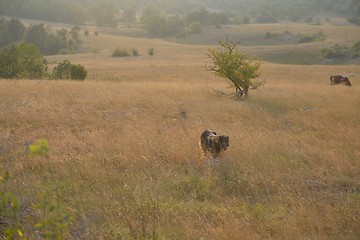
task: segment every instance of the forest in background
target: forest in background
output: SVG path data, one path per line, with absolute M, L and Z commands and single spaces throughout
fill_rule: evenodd
M 19 17 L 41 20 L 76 24 L 93 23 L 100 25 L 116 25 L 119 21 L 128 20 L 125 15 L 132 11 L 138 15 L 145 9 L 151 7 L 171 15 L 177 15 L 181 16 L 189 12 L 203 8 L 213 12 L 223 12 L 227 14 L 234 20 L 240 17 L 250 17 L 259 21 L 263 20 L 268 22 L 287 21 L 298 22 L 320 14 L 325 14 L 335 16 L 344 16 L 348 18 L 349 22 L 359 24 L 360 12 L 360 2 L 356 0 L 346 0 L 342 1 L 332 0 L 274 0 L 270 1 L 264 0 L 186 0 L 182 1 L 172 0 L 108 0 L 104 1 L 94 0 L 77 0 L 71 1 L 67 0 L 61 1 L 54 0 L 50 1 L 46 0 L 0 0 L 0 14 L 8 16 Z

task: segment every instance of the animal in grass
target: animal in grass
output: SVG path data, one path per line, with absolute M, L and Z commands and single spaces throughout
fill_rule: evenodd
M 330 85 L 344 84 L 347 86 L 352 86 L 348 78 L 348 77 L 341 75 L 331 75 L 330 78 Z
M 215 131 L 207 130 L 205 130 L 201 135 L 200 140 L 200 144 L 203 151 L 205 155 L 208 153 L 210 153 L 214 159 L 218 157 L 221 152 L 223 152 L 228 149 L 229 145 L 229 136 L 225 135 L 217 135 Z

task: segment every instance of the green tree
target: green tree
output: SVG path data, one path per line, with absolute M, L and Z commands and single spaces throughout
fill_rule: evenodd
M 91 14 L 95 20 L 96 24 L 99 26 L 112 26 L 116 25 L 117 9 L 117 8 L 112 1 L 102 1 L 95 5 L 91 11 Z
M 41 54 L 39 50 L 35 45 L 22 43 L 18 46 L 19 52 L 19 63 L 21 67 L 21 70 L 20 77 L 32 79 L 40 79 L 44 78 L 47 74 L 47 66 L 46 61 Z
M 19 51 L 16 45 L 12 45 L 0 51 L 0 77 L 3 78 L 13 78 L 17 77 L 20 71 L 19 58 L 18 60 L 19 52 Z
M 360 55 L 360 40 L 354 43 L 353 44 L 352 48 L 351 48 L 353 52 L 353 57 L 359 57 Z
M 189 28 L 188 26 L 189 32 L 190 33 L 201 33 L 202 31 L 202 26 L 199 22 L 193 21 L 195 22 L 190 23 Z
M 236 96 L 240 98 L 244 95 L 246 98 L 249 89 L 256 89 L 264 83 L 256 82 L 251 81 L 259 76 L 259 70 L 261 63 L 260 61 L 253 58 L 248 57 L 247 53 L 242 53 L 238 50 L 237 46 L 240 42 L 231 42 L 226 39 L 225 41 L 219 40 L 219 44 L 221 48 L 211 49 L 208 50 L 208 57 L 212 60 L 212 65 L 207 66 L 207 70 L 214 72 L 217 76 L 228 79 L 234 87 L 236 92 Z
M 8 23 L 8 33 L 11 38 L 12 41 L 14 42 L 22 40 L 25 32 L 25 27 L 20 20 L 12 18 Z
M 28 78 L 32 79 L 37 78 L 42 78 L 46 76 L 47 70 L 47 65 L 44 59 L 40 53 L 37 47 L 32 44 L 27 44 L 23 43 L 18 46 L 16 45 L 12 45 L 0 51 L 0 77 L 5 78 Z
M 136 13 L 135 9 L 131 8 L 128 8 L 124 10 L 121 15 L 121 20 L 127 22 L 135 22 L 136 20 Z
M 46 26 L 43 24 L 38 24 L 30 26 L 25 37 L 24 41 L 28 43 L 31 43 L 37 46 L 40 50 L 42 54 L 48 55 L 57 54 L 62 48 L 66 47 L 66 41 L 65 43 L 53 33 L 51 28 Z
M 52 75 L 52 79 L 68 79 L 79 80 L 83 80 L 87 77 L 87 73 L 86 68 L 79 64 L 75 65 L 70 62 L 71 61 L 65 60 L 64 61 L 58 64 L 53 70 Z

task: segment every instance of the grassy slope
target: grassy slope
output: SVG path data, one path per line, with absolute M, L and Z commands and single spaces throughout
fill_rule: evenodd
M 131 233 L 151 235 L 155 231 L 158 237 L 164 239 L 262 239 L 355 239 L 359 236 L 360 210 L 360 165 L 359 110 L 360 96 L 359 79 L 360 71 L 357 65 L 331 66 L 294 66 L 263 63 L 261 79 L 266 81 L 266 85 L 250 95 L 247 101 L 236 101 L 231 98 L 218 96 L 213 90 L 229 91 L 226 82 L 205 71 L 206 46 L 168 43 L 158 39 L 142 39 L 101 34 L 82 39 L 92 53 L 49 57 L 49 61 L 54 64 L 64 58 L 85 65 L 89 72 L 89 79 L 83 82 L 59 81 L 0 81 L 0 131 L 11 130 L 6 154 L 0 155 L 1 163 L 12 175 L 10 186 L 25 206 L 31 206 L 46 189 L 76 218 L 72 231 L 72 237 L 81 236 L 85 239 L 110 239 L 131 237 Z M 200 132 L 208 128 L 230 135 L 230 147 L 220 164 L 214 166 L 202 157 L 198 144 Z M 24 140 L 48 139 L 52 152 L 50 157 L 30 158 L 24 154 Z M 112 50 L 117 47 L 138 47 L 141 57 L 115 59 L 110 57 Z M 343 86 L 328 86 L 328 76 L 334 73 L 348 74 L 354 86 L 350 88 Z M 146 49 L 155 48 L 155 57 L 147 57 Z

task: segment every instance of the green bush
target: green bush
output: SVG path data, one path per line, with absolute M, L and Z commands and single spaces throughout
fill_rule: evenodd
M 199 22 L 195 21 L 194 21 L 190 23 L 188 29 L 189 27 L 189 33 L 201 33 L 202 31 L 202 26 Z
M 72 65 L 71 70 L 71 79 L 76 80 L 84 80 L 87 76 L 87 71 L 84 66 L 83 66 L 79 64 L 75 65 Z
M 129 51 L 127 49 L 123 48 L 116 48 L 113 53 L 112 56 L 113 57 L 126 57 L 131 55 Z
M 320 49 L 321 55 L 324 58 L 339 58 L 345 56 L 345 55 L 347 51 L 346 47 L 342 46 L 338 44 L 336 44 L 328 48 L 324 48 Z
M 47 72 L 47 65 L 45 60 L 41 54 L 39 50 L 35 45 L 23 43 L 19 45 L 12 45 L 0 51 L 0 78 L 19 78 L 40 79 L 46 76 Z
M 148 54 L 149 56 L 153 56 L 154 54 L 154 48 L 150 48 L 149 50 L 148 48 Z
M 358 17 L 350 17 L 347 19 L 349 23 L 356 24 L 354 25 L 359 25 L 360 27 L 360 16 L 356 16 Z
M 0 216 L 1 220 L 0 229 L 0 233 L 1 239 L 6 239 L 10 240 L 15 239 L 33 239 L 28 236 L 40 236 L 44 239 L 66 239 L 70 234 L 70 227 L 72 223 L 72 218 L 66 213 L 64 213 L 63 209 L 56 200 L 51 199 L 48 194 L 43 195 L 41 201 L 35 205 L 35 209 L 31 209 L 35 214 L 31 216 L 24 216 L 21 212 L 20 203 L 17 197 L 9 191 L 8 181 L 9 179 L 9 173 L 0 173 Z
M 324 41 L 326 39 L 326 35 L 321 31 L 320 31 L 317 33 L 312 35 L 308 35 L 298 34 L 297 37 L 297 43 L 304 43 L 318 41 Z
M 264 38 L 268 39 L 278 37 L 279 35 L 279 33 L 275 33 L 267 32 L 264 37 Z
M 351 48 L 351 49 L 353 52 L 353 57 L 355 58 L 360 56 L 360 39 L 359 41 L 355 42 Z
M 64 60 L 64 61 L 58 64 L 53 70 L 52 75 L 52 79 L 65 79 L 80 80 L 84 80 L 87 76 L 87 72 L 84 66 L 83 66 L 79 64 L 75 65 L 70 63 L 70 61 L 66 60 Z
M 139 53 L 137 49 L 136 48 L 132 48 L 131 53 L 132 51 L 132 56 L 139 56 Z

